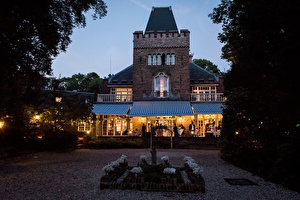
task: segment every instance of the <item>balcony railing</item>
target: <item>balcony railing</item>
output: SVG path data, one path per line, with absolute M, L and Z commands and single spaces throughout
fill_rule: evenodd
M 97 97 L 97 102 L 132 102 L 133 100 L 133 95 L 131 94 L 98 94 Z M 223 93 L 220 93 L 204 94 L 203 93 L 197 94 L 194 93 L 190 95 L 191 102 L 223 102 L 225 99 L 223 95 Z M 164 93 L 164 95 L 162 96 L 167 97 L 168 95 L 168 93 Z M 157 94 L 155 94 L 155 97 L 160 97 L 161 99 L 161 96 Z
M 98 94 L 97 97 L 97 102 L 132 102 L 133 100 L 133 95 L 131 94 Z
M 223 93 L 200 93 L 198 94 L 195 93 L 191 94 L 191 101 L 194 102 L 223 102 L 225 99 L 223 95 Z

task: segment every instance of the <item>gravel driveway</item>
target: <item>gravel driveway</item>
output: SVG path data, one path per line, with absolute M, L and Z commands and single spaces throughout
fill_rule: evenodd
M 204 169 L 203 176 L 206 183 L 206 193 L 186 193 L 164 192 L 148 192 L 132 190 L 117 190 L 99 189 L 100 178 L 103 174 L 102 167 L 110 162 L 119 158 L 122 154 L 126 155 L 130 166 L 138 163 L 140 155 L 146 155 L 150 163 L 151 159 L 150 149 L 133 149 L 105 150 L 78 149 L 71 152 L 58 153 L 50 152 L 45 152 L 4 160 L 0 160 L 0 200 L 10 199 L 17 200 L 53 199 L 57 200 L 62 199 L 73 199 L 126 200 L 148 199 L 159 200 L 210 199 L 234 199 L 253 200 L 258 199 L 262 200 L 266 199 L 275 200 L 300 200 L 300 194 L 296 192 L 291 191 L 273 183 L 267 182 L 262 179 L 223 161 L 219 157 L 219 150 L 189 150 L 167 149 L 158 149 L 157 154 L 158 162 L 161 162 L 160 158 L 165 155 L 169 156 L 170 163 L 175 166 L 183 166 L 183 156 L 191 156 Z M 231 185 L 224 181 L 224 178 L 246 178 L 256 183 L 258 185 Z

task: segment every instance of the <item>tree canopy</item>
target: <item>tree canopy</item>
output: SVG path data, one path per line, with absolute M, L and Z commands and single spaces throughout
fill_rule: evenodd
M 222 57 L 231 62 L 231 68 L 225 76 L 224 82 L 225 94 L 227 98 L 223 112 L 223 124 L 221 135 L 223 144 L 222 149 L 223 158 L 233 161 L 241 161 L 253 164 L 261 172 L 265 172 L 270 179 L 283 181 L 291 187 L 294 183 L 288 177 L 294 176 L 300 178 L 299 173 L 294 173 L 292 169 L 299 165 L 287 166 L 293 159 L 299 160 L 299 141 L 300 108 L 297 101 L 299 87 L 296 83 L 300 78 L 300 68 L 296 67 L 298 62 L 297 55 L 300 42 L 298 29 L 294 22 L 300 10 L 295 1 L 273 0 L 258 1 L 246 0 L 222 0 L 220 5 L 209 15 L 214 23 L 222 23 L 223 32 L 219 34 L 219 40 L 224 43 Z M 289 159 L 283 157 L 289 155 Z
M 41 86 L 44 74 L 50 75 L 52 71 L 51 67 L 52 61 L 59 53 L 65 51 L 71 42 L 70 37 L 75 27 L 85 27 L 86 24 L 85 13 L 90 10 L 94 10 L 93 19 L 105 17 L 106 13 L 106 4 L 101 0 L 88 0 L 84 1 L 78 0 L 63 0 L 59 1 L 53 0 L 42 0 L 44 1 L 34 0 L 20 1 L 14 0 L 3 0 L 0 9 L 0 64 L 1 68 L 0 79 L 0 92 L 2 97 L 0 100 L 0 117 L 6 115 L 11 115 L 16 116 L 22 113 L 22 105 L 31 101 L 33 97 L 29 94 L 31 90 L 37 90 Z
M 64 84 L 64 89 L 73 91 L 74 90 L 82 92 L 92 92 L 97 94 L 101 93 L 101 90 L 102 80 L 97 73 L 93 72 L 85 75 L 80 73 L 72 75 L 72 77 L 65 77 L 61 79 L 61 83 L 62 81 Z
M 221 72 L 218 68 L 218 66 L 214 64 L 210 61 L 206 59 L 193 59 L 193 62 L 199 66 L 209 71 L 219 75 L 221 74 Z

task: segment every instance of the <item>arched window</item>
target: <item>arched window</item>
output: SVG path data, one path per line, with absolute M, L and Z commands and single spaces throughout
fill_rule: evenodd
M 158 75 L 154 77 L 154 93 L 155 97 L 164 98 L 169 96 L 169 77 L 163 73 L 159 73 Z
M 175 65 L 175 54 L 171 54 L 171 65 Z
M 161 54 L 158 54 L 157 57 L 157 65 L 161 65 L 162 61 L 161 63 Z
M 152 55 L 150 54 L 148 54 L 148 65 L 152 65 Z
M 166 65 L 170 65 L 171 61 L 170 54 L 167 54 L 166 61 Z
M 153 54 L 152 61 L 153 61 L 152 65 L 156 65 L 157 63 L 157 59 L 155 54 Z

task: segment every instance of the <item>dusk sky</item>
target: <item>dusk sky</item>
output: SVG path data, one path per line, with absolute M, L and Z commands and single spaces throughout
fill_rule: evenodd
M 177 25 L 178 29 L 188 29 L 190 32 L 190 52 L 195 54 L 193 58 L 206 59 L 217 65 L 221 71 L 228 71 L 229 65 L 225 60 L 221 59 L 221 49 L 223 44 L 216 38 L 221 31 L 221 24 L 213 24 L 208 14 L 212 12 L 214 7 L 216 7 L 220 4 L 220 0 L 103 0 L 107 5 L 107 16 L 101 19 L 93 20 L 90 13 L 86 13 L 87 25 L 85 28 L 76 28 L 71 36 L 72 42 L 69 46 L 66 52 L 60 54 L 53 62 L 53 75 L 57 78 L 66 77 L 70 77 L 75 74 L 80 73 L 85 74 L 95 72 L 102 78 L 110 74 L 115 74 L 122 70 L 133 63 L 133 33 L 136 31 L 145 31 L 152 7 L 167 7 L 171 6 Z

